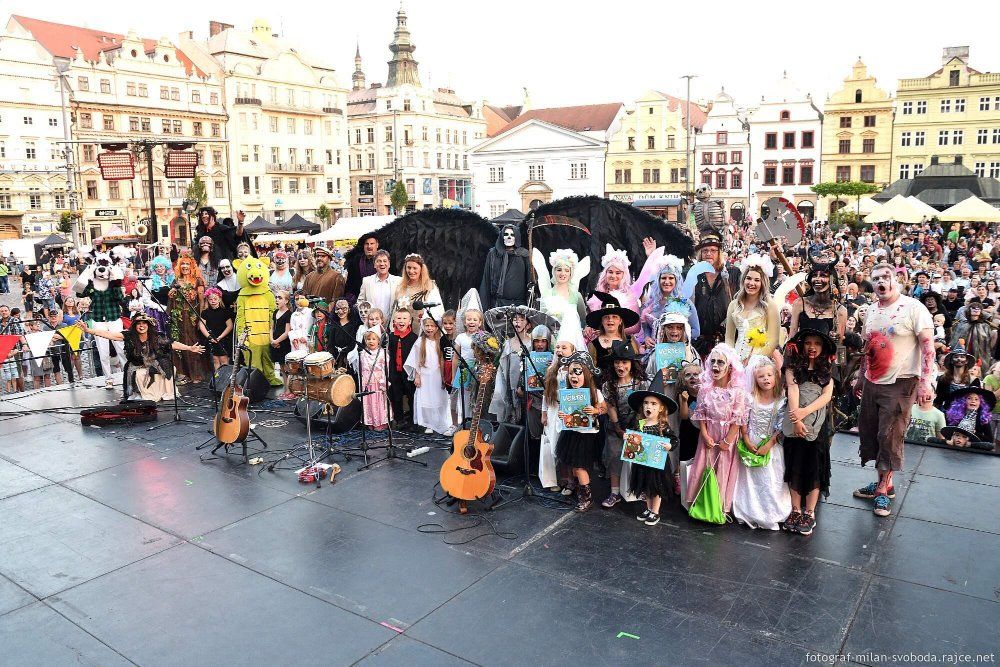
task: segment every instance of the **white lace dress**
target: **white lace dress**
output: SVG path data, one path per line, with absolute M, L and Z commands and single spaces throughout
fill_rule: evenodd
M 788 488 L 784 481 L 784 459 L 782 446 L 779 441 L 770 450 L 771 456 L 769 464 L 761 467 L 748 467 L 740 462 L 739 475 L 734 492 L 732 510 L 735 518 L 753 528 L 778 530 L 779 524 L 791 513 L 791 500 Z M 776 403 L 761 404 L 754 400 L 749 411 L 748 434 L 752 443 L 758 443 L 765 437 L 769 437 L 781 427 L 786 400 L 782 399 Z

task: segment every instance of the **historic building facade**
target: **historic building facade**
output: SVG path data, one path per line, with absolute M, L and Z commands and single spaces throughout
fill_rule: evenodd
M 821 173 L 821 182 L 861 181 L 884 187 L 894 180 L 891 173 L 893 110 L 892 96 L 877 86 L 876 78 L 869 74 L 863 61 L 859 59 L 839 90 L 828 96 L 824 109 Z M 826 198 L 820 204 L 820 216 L 827 216 L 833 213 L 837 206 L 846 206 L 848 202 L 844 199 Z
M 805 218 L 814 219 L 816 215 L 817 196 L 809 188 L 818 182 L 821 165 L 822 115 L 814 104 L 810 94 L 803 93 L 788 77 L 786 72 L 772 93 L 762 96 L 760 103 L 749 114 L 752 160 L 749 168 L 751 180 L 750 209 L 753 216 L 759 216 L 766 199 L 777 196 L 784 197 L 796 205 Z
M 749 126 L 744 111 L 738 109 L 732 97 L 723 90 L 713 99 L 701 132 L 696 137 L 694 172 L 697 184 L 706 184 L 713 188 L 712 198 L 722 201 L 729 217 L 736 220 L 742 220 L 749 210 L 749 187 L 748 168 L 750 161 Z
M 1000 178 L 1000 73 L 981 72 L 969 66 L 969 47 L 950 47 L 943 50 L 942 67 L 926 77 L 901 79 L 898 83 L 893 137 L 891 180 L 915 177 L 925 167 L 931 165 L 931 157 L 936 156 L 943 162 L 960 162 L 980 176 Z
M 526 212 L 552 200 L 570 196 L 604 194 L 605 159 L 609 135 L 615 130 L 623 111 L 622 103 L 538 109 L 520 115 L 494 136 L 473 147 L 469 153 L 474 186 L 474 211 L 487 218 L 495 218 L 511 208 Z
M 482 103 L 465 103 L 452 89 L 424 87 L 421 82 L 404 10 L 401 6 L 396 16 L 396 27 L 390 49 L 392 56 L 385 85 L 374 83 L 367 87 L 360 51 L 356 53 L 352 87 L 347 99 L 348 149 L 351 189 L 351 206 L 355 215 L 373 215 L 391 213 L 390 194 L 397 180 L 404 182 L 409 199 L 406 209 L 411 210 L 442 206 L 472 208 L 472 177 L 468 151 L 486 135 L 487 123 L 483 116 Z

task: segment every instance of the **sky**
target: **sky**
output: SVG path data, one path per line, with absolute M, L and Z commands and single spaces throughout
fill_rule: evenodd
M 423 85 L 452 88 L 464 100 L 482 99 L 497 105 L 520 104 L 525 86 L 535 108 L 606 102 L 629 102 L 650 88 L 684 97 L 684 74 L 692 74 L 691 99 L 711 99 L 723 86 L 740 106 L 751 106 L 776 85 L 784 70 L 821 107 L 827 95 L 837 89 L 859 55 L 883 88 L 893 92 L 898 78 L 925 77 L 940 66 L 943 46 L 970 45 L 970 65 L 981 71 L 1000 72 L 1000 40 L 995 39 L 994 3 L 953 0 L 944 5 L 882 1 L 716 2 L 706 4 L 627 0 L 605 3 L 556 0 L 404 0 Z M 25 0 L 5 0 L 0 5 L 11 13 L 124 33 L 133 27 L 141 36 L 155 38 L 194 29 L 196 37 L 206 38 L 210 19 L 248 29 L 258 17 L 270 22 L 272 30 L 301 45 L 301 51 L 337 68 L 342 86 L 349 88 L 356 42 L 360 45 L 368 82 L 384 81 L 399 0 L 340 1 L 289 3 L 294 12 L 271 0 L 175 0 L 153 3 L 50 0 L 40 6 Z

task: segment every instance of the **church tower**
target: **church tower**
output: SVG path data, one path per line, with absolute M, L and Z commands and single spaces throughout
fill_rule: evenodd
M 391 88 L 403 84 L 409 84 L 420 87 L 417 61 L 413 59 L 414 46 L 410 39 L 410 34 L 406 25 L 407 17 L 401 3 L 397 16 L 397 25 L 392 42 L 389 47 L 393 54 L 392 58 L 388 63 L 389 68 L 388 73 L 387 87 Z
M 352 91 L 364 90 L 366 86 L 366 78 L 362 68 L 362 59 L 360 53 L 359 44 L 356 49 L 356 54 L 354 59 L 355 65 L 355 69 L 352 75 Z

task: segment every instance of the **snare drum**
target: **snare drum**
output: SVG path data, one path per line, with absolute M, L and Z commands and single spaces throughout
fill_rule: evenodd
M 332 354 L 328 352 L 322 351 L 310 354 L 305 357 L 304 363 L 307 373 L 312 376 L 318 378 L 325 378 L 334 372 L 334 358 Z
M 308 355 L 308 350 L 296 350 L 288 353 L 285 358 L 286 370 L 289 375 L 296 375 L 301 372 L 303 363 Z

